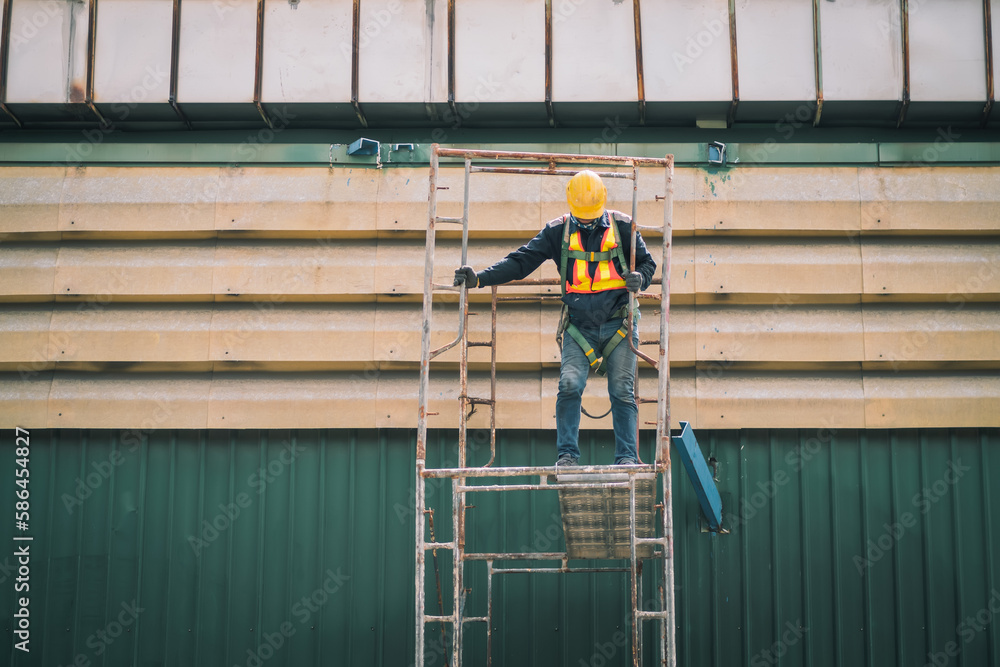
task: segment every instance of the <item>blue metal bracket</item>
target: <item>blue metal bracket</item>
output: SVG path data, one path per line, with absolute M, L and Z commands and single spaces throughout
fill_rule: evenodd
M 710 529 L 714 532 L 722 532 L 722 506 L 721 499 L 712 474 L 708 466 L 695 436 L 688 422 L 680 421 L 681 435 L 672 436 L 673 443 L 677 449 L 683 464 L 690 478 L 700 505 L 709 522 Z
M 380 143 L 374 140 L 365 138 L 359 138 L 359 139 L 351 143 L 348 147 L 347 151 L 348 155 L 374 155 L 378 154 L 380 147 Z

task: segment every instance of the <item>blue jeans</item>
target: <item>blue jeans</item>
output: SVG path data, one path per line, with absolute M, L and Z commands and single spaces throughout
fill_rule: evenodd
M 585 388 L 590 370 L 590 364 L 580 345 L 567 333 L 563 334 L 562 357 L 556 406 L 557 440 L 558 457 L 567 454 L 577 459 L 580 455 L 578 441 L 581 412 L 581 398 Z M 615 464 L 625 459 L 637 459 L 636 447 L 638 410 L 634 397 L 634 376 L 637 359 L 625 340 L 619 343 L 606 361 L 607 377 L 615 439 Z M 622 324 L 622 319 L 615 319 L 596 327 L 577 326 L 585 338 L 593 344 L 595 352 L 600 352 Z M 636 325 L 633 329 L 633 342 L 638 348 L 638 334 Z

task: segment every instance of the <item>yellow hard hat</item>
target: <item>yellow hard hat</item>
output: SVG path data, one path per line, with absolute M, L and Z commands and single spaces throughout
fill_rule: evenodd
M 598 174 L 590 170 L 583 170 L 574 175 L 567 184 L 567 199 L 571 213 L 578 219 L 593 219 L 601 217 L 605 209 L 607 190 Z

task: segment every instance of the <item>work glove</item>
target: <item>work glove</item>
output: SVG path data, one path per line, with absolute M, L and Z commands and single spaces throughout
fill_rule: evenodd
M 457 286 L 464 284 L 469 288 L 475 288 L 478 284 L 478 278 L 476 273 L 471 266 L 465 265 L 455 271 L 454 285 Z
M 627 290 L 631 292 L 637 292 L 641 289 L 642 281 L 642 275 L 638 272 L 632 272 L 627 275 L 625 281 Z

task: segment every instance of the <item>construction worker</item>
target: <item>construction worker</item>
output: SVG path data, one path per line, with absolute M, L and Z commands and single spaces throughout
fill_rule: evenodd
M 578 443 L 582 396 L 591 368 L 607 376 L 615 438 L 615 465 L 637 464 L 637 408 L 633 391 L 636 356 L 624 339 L 627 335 L 628 293 L 646 289 L 650 285 L 656 266 L 640 235 L 636 234 L 636 272 L 629 272 L 631 217 L 623 213 L 605 209 L 607 190 L 598 174 L 587 169 L 574 175 L 567 184 L 567 197 L 570 213 L 549 222 L 531 241 L 488 268 L 478 273 L 469 265 L 455 270 L 455 284 L 471 287 L 497 285 L 525 278 L 549 258 L 559 265 L 564 307 L 557 336 L 562 352 L 559 384 L 556 405 L 558 467 L 578 465 L 580 454 Z M 633 326 L 632 341 L 638 346 L 637 326 Z M 637 306 L 633 322 L 638 323 Z

